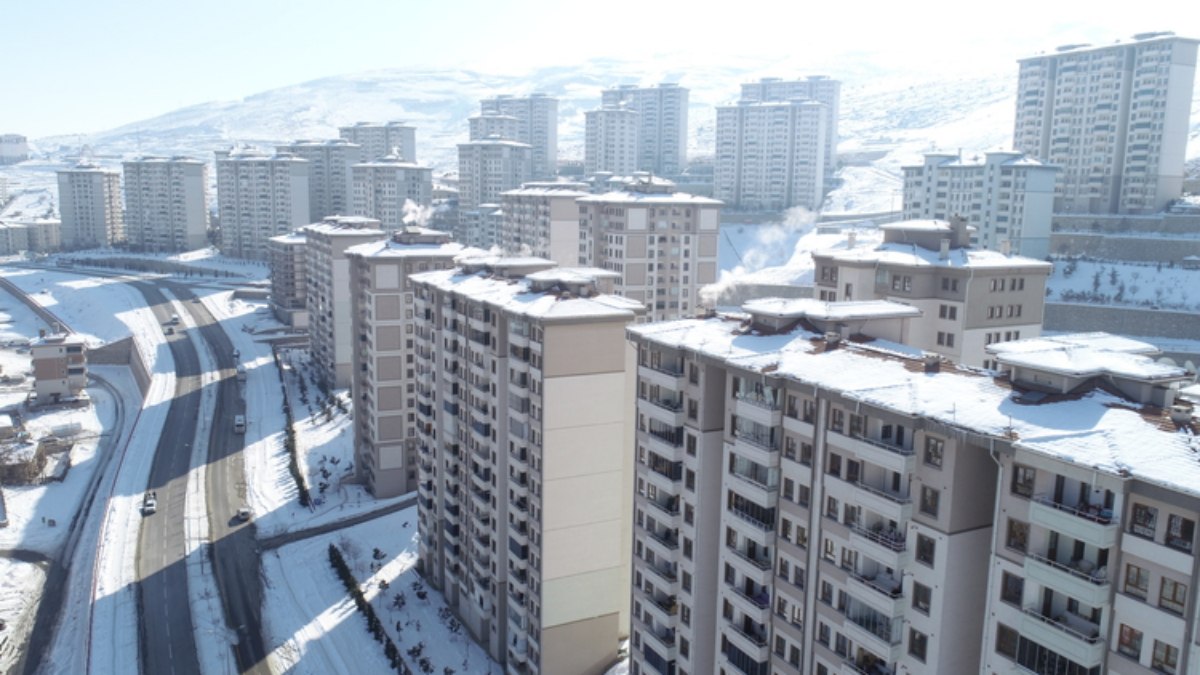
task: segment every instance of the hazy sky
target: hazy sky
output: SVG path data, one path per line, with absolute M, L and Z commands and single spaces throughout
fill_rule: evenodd
M 851 53 L 886 67 L 911 67 L 914 75 L 995 71 L 1039 51 L 1074 42 L 1107 43 L 1142 31 L 1167 30 L 1200 39 L 1200 13 L 1190 1 L 1022 0 L 982 3 L 942 0 L 895 2 L 832 0 L 818 9 L 812 0 L 737 0 L 728 2 L 632 0 L 534 2 L 530 0 L 451 0 L 436 3 L 402 0 L 3 0 L 0 11 L 7 65 L 0 79 L 0 130 L 33 136 L 100 131 L 201 102 L 236 99 L 265 90 L 327 76 L 384 68 L 457 66 L 515 74 L 537 65 L 571 64 L 594 57 L 701 64 L 753 58 L 813 66 L 835 77 L 838 56 Z M 809 74 L 800 70 L 779 75 Z

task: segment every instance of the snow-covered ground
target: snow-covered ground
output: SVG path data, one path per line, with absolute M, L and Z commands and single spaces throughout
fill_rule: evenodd
M 1108 261 L 1057 259 L 1054 265 L 1054 271 L 1048 281 L 1048 300 L 1052 301 L 1124 306 L 1137 306 L 1165 310 L 1200 311 L 1200 270 L 1182 268 L 1174 265 L 1123 261 Z

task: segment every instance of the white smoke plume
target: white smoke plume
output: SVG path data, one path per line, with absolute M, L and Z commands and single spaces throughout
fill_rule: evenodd
M 429 206 L 420 206 L 410 199 L 406 199 L 403 208 L 402 223 L 407 226 L 413 226 L 426 227 L 433 215 L 433 208 Z

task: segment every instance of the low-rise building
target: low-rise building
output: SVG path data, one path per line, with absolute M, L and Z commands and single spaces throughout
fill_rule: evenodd
M 56 402 L 64 398 L 77 396 L 87 387 L 87 347 L 84 338 L 73 334 L 58 333 L 47 335 L 43 335 L 31 341 L 31 356 L 35 395 L 38 403 L 42 404 Z

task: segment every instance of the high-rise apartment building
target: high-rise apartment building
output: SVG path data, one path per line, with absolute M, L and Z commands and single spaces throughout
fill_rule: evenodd
M 271 288 L 270 301 L 273 314 L 281 322 L 293 328 L 304 329 L 308 327 L 308 315 L 306 304 L 308 290 L 306 269 L 307 243 L 303 228 L 290 233 L 270 238 L 267 245 Z
M 267 260 L 267 243 L 269 239 L 310 223 L 309 176 L 310 162 L 290 154 L 270 155 L 264 152 L 247 148 L 235 148 L 230 151 L 216 151 L 218 209 L 220 224 L 220 247 L 223 253 L 233 257 L 258 260 Z
M 487 249 L 499 243 L 496 238 L 498 233 L 488 218 L 498 207 L 503 192 L 517 188 L 529 179 L 531 149 L 529 144 L 492 137 L 459 145 L 459 240 L 466 245 Z
M 557 173 L 557 151 L 558 99 L 542 94 L 537 93 L 521 97 L 503 95 L 481 100 L 480 111 L 485 115 L 491 112 L 514 117 L 518 120 L 517 136 L 513 137 L 501 137 L 528 144 L 530 148 L 530 179 L 553 179 Z
M 546 259 L 461 259 L 459 268 L 414 276 L 417 315 L 418 499 L 420 557 L 425 578 L 440 591 L 469 633 L 512 673 L 604 673 L 615 660 L 618 643 L 627 633 L 631 510 L 633 354 L 623 332 L 641 310 L 640 304 L 610 294 L 614 274 L 589 268 L 557 269 Z
M 991 250 L 1008 251 L 1032 258 L 1048 257 L 1057 167 L 1051 167 L 1017 152 L 986 152 L 981 159 L 977 156 L 966 162 L 959 154 L 926 153 L 923 165 L 904 166 L 903 218 L 909 220 L 964 218 L 976 230 L 971 236 L 971 245 Z
M 386 238 L 355 246 L 345 252 L 350 265 L 349 280 L 353 343 L 352 384 L 355 430 L 355 468 L 358 479 L 379 499 L 414 491 L 417 485 L 416 434 L 416 398 L 415 332 L 421 321 L 415 314 L 413 274 L 452 267 L 456 256 L 464 254 L 464 247 L 452 241 L 447 233 L 418 228 L 403 228 Z
M 784 102 L 795 99 L 807 99 L 817 101 L 825 105 L 827 111 L 824 136 L 823 181 L 825 192 L 832 190 L 835 185 L 837 166 L 837 148 L 839 140 L 840 97 L 841 82 L 825 76 L 810 76 L 804 79 L 792 80 L 784 80 L 780 78 L 763 78 L 756 82 L 742 84 L 740 100 L 745 101 L 774 102 Z
M 142 157 L 123 163 L 125 203 L 124 216 L 127 242 L 137 250 L 160 252 L 174 252 L 195 250 L 206 246 L 209 217 L 207 193 L 207 168 L 203 162 L 187 157 Z
M 829 109 L 822 103 L 805 98 L 786 101 L 741 101 L 735 105 L 717 106 L 716 154 L 714 168 L 714 196 L 739 209 L 776 211 L 798 206 L 813 210 L 820 209 L 825 193 L 825 162 Z
M 419 218 L 419 209 L 432 205 L 432 169 L 414 164 L 395 155 L 389 155 L 375 160 L 357 164 L 352 167 L 352 201 L 351 212 L 355 215 L 374 218 L 380 221 L 382 229 L 389 232 L 401 229 L 409 221 Z
M 857 247 L 812 253 L 817 297 L 820 301 L 887 300 L 919 308 L 927 320 L 914 323 L 903 342 L 975 367 L 995 365 L 986 353 L 987 345 L 1041 335 L 1046 283 L 1052 265 L 1043 261 L 970 247 L 970 227 L 960 218 L 949 222 L 932 220 L 904 221 L 883 225 L 884 242 L 874 247 Z
M 409 162 L 417 162 L 415 127 L 402 122 L 392 121 L 382 124 L 363 122 L 339 128 L 340 137 L 361 147 L 360 160 L 368 162 L 386 156 L 395 154 Z
M 1200 477 L 1191 443 L 1163 409 L 1183 372 L 1122 348 L 1098 349 L 1110 336 L 1071 336 L 1048 350 L 1028 340 L 995 347 L 1009 378 L 953 368 L 896 350 L 893 339 L 875 348 L 876 327 L 895 334 L 892 303 L 771 300 L 748 302 L 739 316 L 641 325 L 627 331 L 638 346 L 638 369 L 631 659 L 633 673 L 856 674 L 1030 672 L 1034 673 L 1181 672 L 1198 649 L 1186 624 L 1195 607 L 1195 480 Z
M 27 160 L 29 157 L 28 142 L 25 136 L 17 134 L 2 134 L 0 137 L 0 165 L 12 164 Z
M 621 275 L 615 289 L 618 294 L 644 304 L 647 309 L 646 320 L 656 321 L 695 316 L 702 308 L 700 289 L 717 280 L 718 229 L 722 202 L 677 191 L 671 181 L 642 174 L 623 180 L 624 188 L 578 199 L 580 230 L 580 263 L 611 270 Z
M 350 264 L 346 249 L 386 237 L 377 220 L 359 217 L 332 216 L 303 228 L 306 252 L 304 269 L 306 284 L 305 306 L 309 316 L 309 334 L 311 358 L 319 379 L 330 389 L 350 387 L 355 342 L 352 330 L 353 313 L 352 308 Z
M 623 104 L 605 106 L 585 113 L 585 173 L 589 175 L 604 172 L 620 175 L 630 175 L 638 170 L 638 146 L 640 123 L 640 113 Z
M 277 153 L 294 155 L 309 162 L 309 199 L 310 219 L 315 221 L 330 216 L 352 214 L 351 167 L 363 160 L 360 146 L 344 139 L 328 140 L 299 140 L 287 145 L 276 146 Z
M 578 265 L 580 239 L 579 208 L 575 200 L 589 195 L 586 184 L 561 182 L 527 183 L 520 188 L 502 193 L 501 215 L 502 221 L 499 245 L 507 254 L 547 258 L 566 268 Z
M 640 87 L 636 85 L 624 85 L 602 91 L 602 107 L 625 105 L 639 114 L 638 133 L 637 170 L 652 172 L 659 175 L 675 176 L 681 173 L 687 165 L 688 111 L 688 89 L 673 83 L 664 83 L 654 87 Z
M 74 167 L 57 171 L 61 220 L 62 245 L 68 249 L 77 249 L 109 246 L 125 241 L 125 233 L 120 191 L 120 174 L 87 162 L 81 162 Z
M 469 140 L 476 141 L 494 137 L 511 140 L 519 140 L 521 133 L 521 121 L 515 116 L 501 113 L 494 109 L 489 109 L 468 118 L 469 132 Z
M 1181 194 L 1199 41 L 1167 33 L 1135 34 L 1133 41 L 1101 46 L 1066 45 L 1051 53 L 1020 60 L 1014 138 L 1014 148 L 1059 168 L 1055 213 L 1110 213 L 1135 214 L 1156 212 Z

